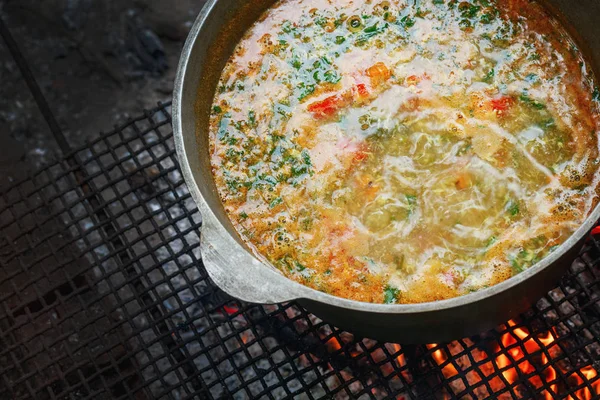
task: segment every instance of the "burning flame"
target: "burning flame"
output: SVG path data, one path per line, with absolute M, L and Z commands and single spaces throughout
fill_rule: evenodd
M 457 368 L 452 364 L 450 363 L 443 367 L 442 372 L 446 378 L 450 378 L 458 374 Z M 441 365 L 447 361 L 447 357 L 441 349 L 438 349 L 431 354 L 438 365 Z M 438 344 L 428 344 L 427 347 L 430 350 L 438 346 Z
M 525 374 L 531 374 L 536 371 L 535 367 L 527 360 L 521 361 L 526 355 L 539 351 L 541 348 L 537 341 L 522 328 L 514 328 L 511 332 L 507 332 L 502 336 L 501 341 L 503 348 L 508 349 L 506 354 L 497 355 L 496 362 L 499 368 L 503 369 L 516 364 L 520 371 Z M 545 369 L 544 376 L 546 383 L 556 381 L 557 374 L 553 367 L 549 365 L 549 360 L 546 354 L 542 352 L 541 359 L 542 366 L 549 366 Z M 509 384 L 513 384 L 518 378 L 518 372 L 514 366 L 502 372 L 503 376 Z M 537 337 L 540 343 L 547 348 L 555 341 L 553 335 L 549 332 L 546 336 Z M 553 399 L 553 393 L 557 393 L 557 383 L 549 385 L 549 390 L 544 390 L 544 398 L 549 400 Z M 537 388 L 544 386 L 541 377 L 535 376 L 529 379 Z M 516 323 L 511 319 L 508 323 L 509 328 L 515 327 Z M 517 345 L 519 339 L 522 345 Z M 524 346 L 525 352 L 523 350 Z
M 522 328 L 515 328 L 516 324 L 513 320 L 508 322 L 509 328 L 513 328 L 512 332 L 507 332 L 502 336 L 501 341 L 504 348 L 513 347 L 507 350 L 508 354 L 501 354 L 497 356 L 496 363 L 501 370 L 516 364 L 520 371 L 526 374 L 534 373 L 535 369 L 528 360 L 520 361 L 528 354 L 541 350 L 541 348 L 537 341 L 532 337 Z M 597 380 L 591 384 L 592 390 L 587 387 L 581 389 L 575 393 L 575 398 L 569 396 L 566 400 L 592 400 L 595 395 L 600 392 L 600 380 Z M 546 353 L 542 353 L 541 358 L 541 364 L 545 367 L 544 374 L 545 382 L 550 383 L 556 381 L 557 377 L 557 372 L 551 364 Z M 518 378 L 518 373 L 515 366 L 502 372 L 503 376 L 509 384 L 513 384 Z M 580 372 L 589 382 L 597 377 L 598 373 L 592 366 L 588 366 L 581 369 Z M 551 332 L 545 335 L 537 338 L 540 344 L 547 349 L 554 343 L 555 339 Z M 550 400 L 554 398 L 558 393 L 558 383 L 553 383 L 543 393 L 545 399 Z M 543 384 L 540 377 L 535 376 L 528 379 L 539 389 Z M 580 386 L 585 382 L 577 372 L 572 375 L 577 379 L 577 385 Z M 518 338 L 523 345 L 516 346 Z M 522 351 L 524 346 L 525 352 Z
M 407 368 L 403 368 L 407 366 L 405 355 L 402 353 L 400 353 L 402 347 L 398 344 L 392 343 L 387 343 L 389 349 L 390 347 L 392 351 L 392 355 L 399 353 L 397 357 L 396 355 L 395 361 L 398 368 L 402 369 L 401 372 L 402 375 L 406 381 L 410 381 L 411 379 L 410 373 Z M 395 377 L 394 379 L 400 379 Z
M 406 362 L 405 357 L 403 353 L 400 353 L 396 358 L 396 359 L 398 366 L 398 367 L 402 367 L 406 365 Z M 390 344 L 393 350 L 393 352 L 394 354 L 400 352 L 401 348 L 399 344 Z
M 527 386 L 541 392 L 540 398 L 549 400 L 560 397 L 569 400 L 591 400 L 597 398 L 600 391 L 600 377 L 598 371 L 591 365 L 574 372 L 562 371 L 561 376 L 569 376 L 568 382 L 563 383 L 576 390 L 571 389 L 572 396 L 560 396 L 564 388 L 559 379 L 557 367 L 552 360 L 559 351 L 555 332 L 549 332 L 543 335 L 533 335 L 512 320 L 507 323 L 507 331 L 502 334 L 494 356 L 490 357 L 483 349 L 474 357 L 478 363 L 481 361 L 483 375 L 489 378 L 493 370 L 500 371 L 500 378 L 496 375 L 492 381 L 513 387 L 517 391 Z M 394 380 L 403 377 L 409 383 L 413 378 L 407 366 L 407 361 L 399 344 L 387 343 L 385 345 L 392 356 L 394 361 L 384 363 L 381 367 L 385 377 L 394 373 Z M 458 376 L 461 368 L 448 360 L 455 357 L 436 343 L 425 345 L 447 380 Z M 353 357 L 358 357 L 363 350 L 349 348 L 348 343 L 343 337 L 339 339 L 333 335 L 328 338 L 323 334 L 329 352 L 334 353 L 343 349 Z M 386 359 L 386 353 L 382 350 L 371 354 L 377 362 Z M 352 373 L 342 371 L 341 380 L 352 381 Z M 484 379 L 479 373 L 476 378 L 465 374 L 467 379 Z M 371 388 L 373 394 L 380 394 L 379 388 Z M 503 388 L 492 384 L 494 392 Z M 401 369 L 401 375 L 394 371 L 395 367 Z M 241 338 L 245 342 L 252 336 Z
M 600 393 L 600 380 L 596 380 L 595 382 L 591 384 L 593 391 L 592 391 L 587 387 L 584 388 L 575 393 L 576 399 L 583 400 L 593 400 L 594 396 Z M 580 370 L 581 374 L 589 381 L 593 380 L 598 374 L 596 370 L 591 366 L 587 366 Z M 571 376 L 575 376 L 577 379 L 577 386 L 581 386 L 584 382 L 579 375 L 580 374 L 575 373 Z M 568 396 L 568 400 L 574 400 L 572 396 Z
M 339 350 L 341 349 L 341 345 L 337 338 L 334 336 L 332 336 L 326 343 L 326 345 L 331 353 Z

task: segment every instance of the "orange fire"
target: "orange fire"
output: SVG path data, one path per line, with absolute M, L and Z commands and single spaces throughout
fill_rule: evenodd
M 516 364 L 516 365 L 523 374 L 529 375 L 536 371 L 535 367 L 527 360 L 523 360 L 527 354 L 534 353 L 542 349 L 533 337 L 522 328 L 514 328 L 512 332 L 508 332 L 503 335 L 501 339 L 502 346 L 506 349 L 507 354 L 501 354 L 497 356 L 496 361 L 499 368 L 502 369 Z M 514 367 L 501 372 L 503 376 L 509 384 L 513 384 L 518 378 L 518 370 Z M 558 376 L 552 366 L 548 366 L 545 370 L 544 374 L 545 382 L 548 383 L 555 381 Z M 538 337 L 539 342 L 548 349 L 555 339 L 551 333 L 546 334 L 548 335 Z M 557 393 L 557 383 L 549 385 L 549 389 L 543 392 L 545 399 L 553 400 L 553 393 Z M 540 376 L 535 375 L 528 380 L 538 388 L 545 384 Z M 541 359 L 542 366 L 549 365 L 549 360 L 546 354 L 542 352 Z M 515 322 L 511 320 L 507 323 L 510 329 L 517 325 Z M 519 340 L 521 341 L 521 345 L 517 345 Z
M 527 384 L 534 387 L 541 392 L 541 398 L 548 400 L 559 397 L 563 387 L 559 388 L 558 375 L 557 371 L 551 363 L 554 356 L 560 351 L 553 331 L 543 335 L 532 335 L 511 320 L 507 324 L 507 332 L 503 333 L 500 339 L 501 345 L 497 348 L 495 358 L 489 356 L 486 352 L 482 351 L 475 358 L 478 362 L 488 359 L 488 363 L 483 362 L 482 374 L 487 377 L 495 370 L 500 370 L 502 375 L 494 378 L 501 386 L 496 386 L 492 381 L 493 391 L 502 390 L 502 377 L 506 384 L 519 386 L 524 380 L 528 380 Z M 593 400 L 600 392 L 600 377 L 598 372 L 593 366 L 587 366 L 577 371 L 568 373 L 563 370 L 563 375 L 569 375 L 569 387 L 579 387 L 572 396 L 568 396 L 565 400 Z M 385 345 L 395 359 L 390 363 L 386 363 L 381 367 L 385 377 L 393 373 L 395 368 L 402 368 L 401 374 L 408 382 L 412 380 L 404 355 L 399 344 L 389 343 Z M 450 379 L 458 375 L 461 367 L 447 361 L 450 355 L 435 343 L 426 345 L 427 349 L 432 351 L 431 356 L 440 367 L 445 378 Z M 327 349 L 332 353 L 340 351 L 345 344 L 346 340 L 331 336 L 326 342 Z M 378 362 L 385 359 L 385 353 L 381 351 L 370 354 Z M 353 357 L 358 356 L 362 350 L 344 348 Z M 348 381 L 352 379 L 351 373 L 342 371 L 342 379 Z M 241 337 L 244 342 L 252 337 Z M 401 376 L 396 373 L 393 379 L 397 379 Z M 492 366 L 494 358 L 496 367 Z M 478 373 L 479 379 L 484 379 Z
M 458 372 L 456 368 L 453 364 L 449 363 L 443 367 L 442 372 L 446 378 L 450 378 L 458 374 Z M 438 365 L 441 365 L 447 361 L 447 357 L 441 349 L 438 349 L 431 354 Z M 437 344 L 428 344 L 426 348 L 430 349 L 434 348 L 438 346 Z
M 241 339 L 244 345 L 248 343 L 250 340 L 249 334 L 250 335 L 249 331 L 246 331 L 241 334 Z
M 341 345 L 337 338 L 334 336 L 333 335 L 326 343 L 326 344 L 330 352 L 334 352 L 339 350 L 341 349 Z
M 397 363 L 400 368 L 406 365 L 406 362 L 404 354 L 400 353 L 396 358 Z M 401 348 L 399 344 L 390 344 L 393 350 L 393 352 L 394 354 L 400 352 Z
M 400 353 L 396 358 L 396 363 L 398 368 L 402 368 L 406 366 L 406 359 L 404 354 Z M 402 347 L 398 344 L 390 343 L 388 345 L 392 350 L 392 355 L 400 352 Z M 401 373 L 405 380 L 410 380 L 410 375 L 409 371 L 405 368 L 403 368 Z
M 594 396 L 600 393 L 600 380 L 597 380 L 591 384 L 593 390 L 592 391 L 587 387 L 580 390 L 575 393 L 577 400 L 593 400 Z M 587 366 L 580 370 L 581 374 L 589 381 L 590 381 L 597 377 L 598 373 L 592 366 Z M 584 382 L 580 376 L 575 372 L 572 376 L 576 377 L 578 386 L 582 385 Z M 569 396 L 568 400 L 576 400 L 571 396 Z

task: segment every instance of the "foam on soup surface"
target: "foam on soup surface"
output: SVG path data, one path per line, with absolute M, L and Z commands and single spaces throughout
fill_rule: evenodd
M 283 0 L 263 15 L 240 42 L 222 74 L 212 109 L 210 136 L 211 165 L 222 201 L 238 232 L 257 254 L 274 265 L 290 278 L 333 295 L 367 302 L 415 303 L 452 298 L 496 284 L 534 265 L 573 233 L 596 205 L 598 182 L 598 94 L 590 69 L 572 40 L 538 4 L 524 0 L 503 1 L 483 0 L 460 1 L 436 0 L 409 1 Z

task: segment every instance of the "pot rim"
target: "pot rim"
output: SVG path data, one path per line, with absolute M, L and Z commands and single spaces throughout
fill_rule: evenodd
M 530 268 L 496 285 L 454 298 L 423 303 L 409 304 L 385 304 L 361 302 L 327 294 L 294 281 L 275 270 L 273 266 L 260 258 L 234 240 L 235 251 L 246 253 L 263 268 L 272 271 L 272 278 L 279 276 L 286 280 L 280 283 L 289 286 L 285 289 L 289 294 L 289 298 L 273 301 L 280 302 L 302 299 L 314 301 L 339 307 L 350 310 L 384 314 L 400 314 L 423 313 L 459 308 L 488 299 L 526 282 L 529 278 L 542 272 L 580 242 L 589 232 L 600 218 L 600 204 L 597 204 L 578 229 L 556 249 Z M 219 221 L 203 196 L 193 174 L 185 147 L 182 123 L 182 105 L 185 80 L 189 65 L 189 61 L 202 30 L 220 0 L 209 0 L 205 5 L 195 21 L 182 51 L 175 82 L 172 107 L 173 131 L 176 151 L 184 179 L 194 200 L 199 208 L 203 219 L 202 238 L 208 235 L 212 228 L 231 237 L 230 233 Z M 221 263 L 227 259 L 229 255 L 223 255 L 222 258 L 211 258 L 213 262 Z M 203 257 L 205 249 L 212 249 L 212 245 L 203 243 Z M 244 297 L 237 293 L 229 293 L 236 297 Z M 225 269 L 232 268 L 227 265 L 221 265 Z M 194 138 L 197 132 L 193 132 Z

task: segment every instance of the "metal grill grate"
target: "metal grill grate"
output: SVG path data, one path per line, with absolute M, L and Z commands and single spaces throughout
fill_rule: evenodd
M 303 399 L 456 398 L 593 398 L 600 388 L 597 360 L 600 356 L 600 245 L 593 239 L 558 286 L 520 319 L 478 336 L 444 345 L 405 346 L 379 343 L 342 332 L 311 315 L 294 303 L 279 305 L 249 305 L 230 298 L 210 283 L 198 253 L 201 219 L 180 175 L 174 151 L 168 106 L 160 106 L 34 174 L 0 189 L 0 397 L 45 399 L 188 398 L 299 398 Z

